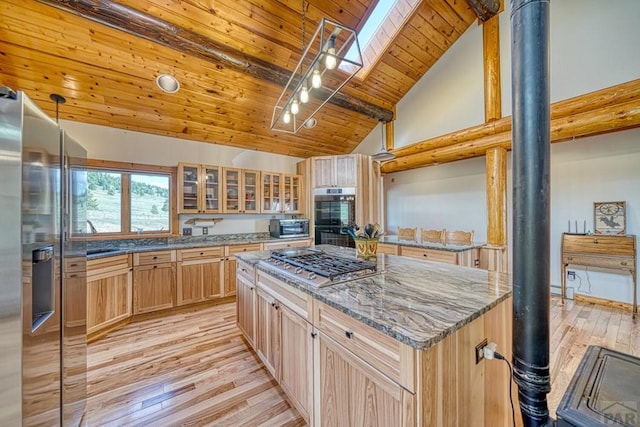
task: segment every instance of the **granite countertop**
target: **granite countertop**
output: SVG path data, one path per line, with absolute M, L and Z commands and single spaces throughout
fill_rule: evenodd
M 258 269 L 311 295 L 315 298 L 416 349 L 426 349 L 480 316 L 510 296 L 512 292 L 511 278 L 508 274 L 384 254 L 378 254 L 376 260 L 380 274 L 321 288 L 313 287 L 283 275 L 266 265 L 256 263 L 261 259 L 269 257 L 269 251 L 237 254 L 241 260 L 256 265 Z M 337 255 L 354 258 L 356 250 L 326 245 L 315 247 Z
M 309 238 L 302 237 L 290 238 L 279 238 L 255 236 L 250 238 L 235 238 L 215 240 L 192 240 L 182 239 L 182 241 L 161 243 L 150 243 L 149 240 L 141 240 L 139 244 L 129 244 L 125 246 L 118 246 L 115 244 L 99 245 L 101 247 L 89 248 L 87 252 L 87 259 L 90 260 L 125 254 L 165 250 L 184 249 L 207 247 L 213 247 L 263 243 L 274 242 L 281 242 L 289 240 L 304 240 Z M 90 253 L 93 250 L 109 250 L 104 252 Z
M 472 249 L 480 248 L 486 246 L 486 243 L 478 242 L 474 242 L 469 245 L 459 245 L 451 243 L 424 242 L 413 240 L 408 240 L 398 239 L 398 236 L 394 235 L 390 235 L 388 236 L 383 236 L 379 239 L 379 243 L 394 244 L 392 245 L 406 246 L 447 251 L 456 252 L 460 252 Z

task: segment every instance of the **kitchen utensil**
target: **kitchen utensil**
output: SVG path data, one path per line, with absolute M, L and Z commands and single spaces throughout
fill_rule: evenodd
M 380 224 L 377 223 L 373 225 L 373 238 L 378 237 L 380 233 Z
M 368 238 L 372 238 L 373 236 L 373 232 L 374 228 L 373 224 L 369 224 L 371 223 L 365 225 L 364 230 L 368 237 Z

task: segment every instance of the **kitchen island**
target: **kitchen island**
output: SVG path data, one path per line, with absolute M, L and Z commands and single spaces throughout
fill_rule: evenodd
M 476 346 L 485 340 L 496 342 L 501 353 L 511 358 L 511 278 L 504 274 L 383 254 L 376 256 L 378 274 L 319 288 L 307 284 L 290 272 L 264 263 L 270 253 L 266 251 L 239 254 L 238 290 L 238 313 L 239 325 L 263 362 L 293 403 L 312 425 L 338 425 L 347 420 L 349 425 L 478 425 L 495 426 L 511 424 L 508 369 L 503 362 L 482 360 L 476 364 Z M 328 246 L 318 246 L 333 256 L 355 258 L 355 250 Z

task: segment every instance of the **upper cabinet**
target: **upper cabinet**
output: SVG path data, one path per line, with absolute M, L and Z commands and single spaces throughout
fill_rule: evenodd
M 259 194 L 260 171 L 230 168 L 223 168 L 223 213 L 260 213 L 259 198 Z
M 344 155 L 340 156 L 325 156 L 313 158 L 313 166 L 314 188 L 337 187 L 356 187 L 358 180 L 358 164 L 356 155 Z
M 212 166 L 184 163 L 179 163 L 178 168 L 178 175 L 179 179 L 178 188 L 178 214 L 185 214 L 210 213 L 221 213 L 221 199 L 220 195 L 221 177 L 220 168 L 216 166 Z
M 262 172 L 262 201 L 261 212 L 266 213 L 302 213 L 301 197 L 302 191 L 302 181 L 300 175 L 281 174 L 275 173 Z

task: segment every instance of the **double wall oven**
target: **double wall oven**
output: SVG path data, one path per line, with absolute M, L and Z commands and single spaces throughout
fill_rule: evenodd
M 346 231 L 348 227 L 355 222 L 356 190 L 352 187 L 346 188 L 323 188 L 314 190 L 314 213 L 315 245 L 328 244 L 347 247 L 355 247 L 355 243 Z

